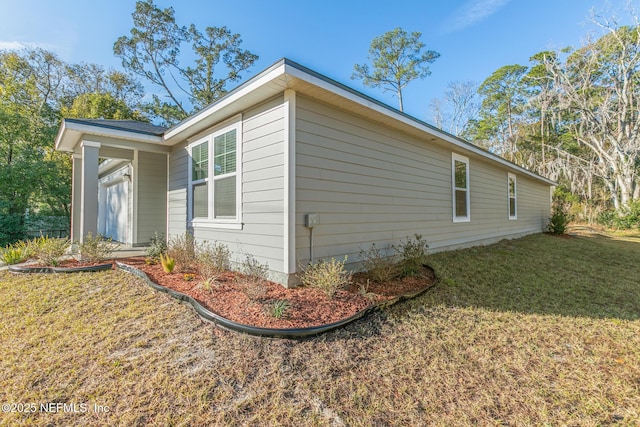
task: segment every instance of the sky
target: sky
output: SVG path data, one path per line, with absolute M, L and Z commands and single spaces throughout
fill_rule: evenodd
M 515 64 L 527 65 L 530 57 L 539 51 L 580 45 L 596 28 L 588 22 L 591 9 L 609 16 L 625 16 L 622 0 L 451 0 L 394 1 L 362 0 L 234 0 L 154 0 L 160 8 L 173 7 L 177 23 L 181 25 L 195 24 L 201 30 L 208 26 L 227 26 L 232 32 L 241 34 L 244 47 L 260 58 L 244 76 L 244 81 L 284 57 L 288 58 L 390 105 L 397 108 L 397 100 L 388 92 L 363 86 L 360 81 L 351 79 L 354 64 L 367 63 L 368 49 L 373 38 L 397 27 L 409 32 L 420 31 L 426 48 L 442 54 L 430 67 L 432 74 L 424 79 L 410 83 L 403 92 L 405 112 L 421 120 L 432 121 L 429 105 L 433 98 L 442 97 L 448 83 L 456 81 L 472 81 L 480 83 L 500 67 Z M 0 0 L 0 49 L 39 47 L 55 52 L 65 61 L 71 63 L 95 63 L 108 68 L 121 68 L 120 59 L 113 55 L 113 45 L 118 37 L 129 34 L 132 24 L 131 14 L 135 8 L 135 0 L 88 1 L 84 0 Z M 148 92 L 156 92 L 155 88 L 147 86 Z

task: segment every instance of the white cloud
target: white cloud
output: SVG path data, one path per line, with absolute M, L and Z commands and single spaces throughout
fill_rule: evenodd
M 4 41 L 0 40 L 0 50 L 18 50 L 27 47 L 27 45 L 23 43 L 15 41 Z
M 455 15 L 448 20 L 442 32 L 448 33 L 461 30 L 478 22 L 488 17 L 496 12 L 512 0 L 470 0 L 455 12 Z

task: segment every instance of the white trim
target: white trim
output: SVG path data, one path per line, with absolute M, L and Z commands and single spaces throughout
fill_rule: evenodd
M 165 227 L 165 243 L 168 241 L 169 237 L 170 212 L 169 200 L 170 188 L 170 153 L 166 153 L 166 186 L 165 199 L 166 197 L 165 210 L 166 210 L 165 215 L 166 220 Z
M 471 222 L 470 209 L 470 170 L 468 157 L 463 156 L 456 153 L 452 152 L 451 164 L 452 170 L 451 169 L 452 187 L 452 218 L 454 223 L 467 222 Z M 455 179 L 455 162 L 457 161 L 465 164 L 466 168 L 466 216 L 456 216 L 456 191 L 457 189 Z
M 284 159 L 284 178 L 285 186 L 284 209 L 284 271 L 290 274 L 296 272 L 296 253 L 295 249 L 296 215 L 296 92 L 288 88 L 284 93 L 284 148 L 285 152 Z
M 222 229 L 226 229 L 243 230 L 243 224 L 235 222 L 234 223 L 228 222 L 221 222 L 219 221 L 213 222 L 206 220 L 192 220 L 187 223 L 194 228 L 207 228 Z
M 266 72 L 264 76 L 258 78 L 253 82 L 239 90 L 231 92 L 228 96 L 213 104 L 165 132 L 164 137 L 165 141 L 169 140 L 183 132 L 187 131 L 190 127 L 201 122 L 201 121 L 234 102 L 285 73 L 285 64 L 281 63 L 273 70 Z
M 190 146 L 192 142 L 209 137 L 211 134 L 216 133 L 222 129 L 236 125 L 238 122 L 242 122 L 242 114 L 237 114 L 225 120 L 205 130 L 195 135 L 190 137 L 186 141 Z
M 187 214 L 188 223 L 194 227 L 242 229 L 242 173 L 243 131 L 242 114 L 233 116 L 234 121 L 228 120 L 204 133 L 197 139 L 191 139 L 187 146 L 188 156 Z M 215 200 L 215 180 L 222 179 L 228 175 L 216 178 L 214 173 L 215 153 L 214 138 L 225 133 L 236 130 L 236 169 L 233 173 L 235 177 L 236 191 L 236 218 L 222 218 L 216 219 L 214 210 Z M 192 151 L 194 147 L 204 143 L 208 144 L 208 172 L 206 178 L 194 182 L 192 174 Z M 193 218 L 193 186 L 200 183 L 207 183 L 207 191 L 208 201 L 207 218 Z
M 88 147 L 100 148 L 101 147 L 101 143 L 87 140 L 82 140 L 80 146 L 81 148 Z
M 517 220 L 518 205 L 517 188 L 517 179 L 515 174 L 509 172 L 507 182 L 507 204 L 508 216 L 509 220 Z M 510 202 L 511 201 L 510 182 L 512 179 L 514 183 L 514 194 L 513 198 L 514 198 L 515 215 L 511 215 Z
M 131 178 L 133 195 L 132 199 L 133 203 L 132 216 L 132 220 L 130 225 L 131 231 L 131 235 L 130 239 L 132 245 L 138 243 L 138 237 L 137 233 L 138 225 L 138 211 L 139 179 L 139 150 L 135 148 L 133 155 L 133 159 L 131 163 L 132 169 L 131 174 Z

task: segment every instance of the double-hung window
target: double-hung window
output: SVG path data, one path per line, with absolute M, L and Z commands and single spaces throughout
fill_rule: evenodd
M 470 222 L 470 203 L 469 180 L 469 162 L 468 158 L 454 153 L 452 153 L 452 189 L 453 211 L 453 222 Z
M 239 152 L 241 148 L 240 137 L 240 122 L 220 129 L 208 135 L 193 142 L 189 146 L 190 159 L 189 188 L 189 216 L 194 224 L 227 227 L 240 226 L 240 170 L 241 166 Z
M 516 177 L 514 174 L 508 173 L 508 199 L 509 219 L 513 220 L 517 219 L 517 196 Z

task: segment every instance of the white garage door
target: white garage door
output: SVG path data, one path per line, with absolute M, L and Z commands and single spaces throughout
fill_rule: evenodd
M 106 203 L 103 205 L 105 222 L 105 229 L 103 234 L 107 237 L 111 237 L 115 241 L 124 243 L 128 241 L 127 237 L 128 227 L 128 205 L 129 197 L 128 193 L 129 185 L 129 181 L 122 181 L 106 187 Z

